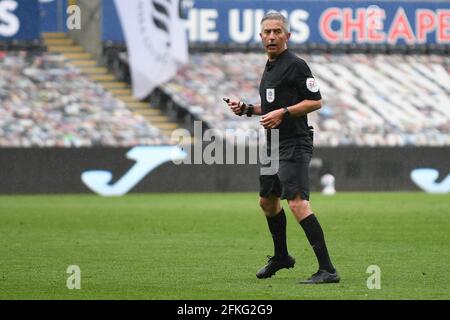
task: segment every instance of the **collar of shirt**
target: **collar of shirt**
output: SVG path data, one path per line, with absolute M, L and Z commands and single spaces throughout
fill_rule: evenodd
M 287 54 L 288 50 L 287 48 L 286 50 L 285 50 L 277 56 L 275 60 L 271 61 L 267 60 L 266 66 L 266 70 L 269 71 L 275 66 L 277 62 L 281 60 L 281 58 Z

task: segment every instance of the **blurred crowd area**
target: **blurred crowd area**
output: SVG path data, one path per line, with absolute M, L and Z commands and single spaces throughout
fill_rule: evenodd
M 309 115 L 309 123 L 315 127 L 315 144 L 321 146 L 343 146 L 347 145 L 370 146 L 435 146 L 450 145 L 450 57 L 438 55 L 378 55 L 356 54 L 304 54 L 298 55 L 307 62 L 320 85 L 324 105 L 320 110 Z M 173 80 L 162 87 L 175 101 L 228 137 L 241 134 L 244 130 L 251 134 L 260 130 L 259 117 L 236 117 L 221 99 L 227 97 L 255 104 L 259 103 L 259 83 L 267 58 L 263 53 L 203 53 L 190 55 L 190 64 L 181 69 Z
M 329 54 L 299 54 L 310 66 L 320 85 L 324 105 L 320 110 L 309 115 L 309 123 L 315 127 L 315 143 L 319 146 L 343 146 L 347 145 L 370 146 L 435 146 L 450 145 L 450 57 L 441 55 L 397 55 Z M 62 55 L 46 53 L 14 52 L 0 52 L 0 147 L 82 147 L 103 146 L 126 147 L 138 145 L 158 145 L 171 142 L 141 116 L 133 113 L 127 106 L 67 62 Z M 236 117 L 221 99 L 227 97 L 255 104 L 259 103 L 259 83 L 266 61 L 264 53 L 197 53 L 191 55 L 189 64 L 180 69 L 175 78 L 160 88 L 177 104 L 221 134 L 231 139 L 241 136 L 260 138 L 262 129 L 258 117 Z
M 80 73 L 78 69 L 72 66 L 60 54 L 41 53 L 37 54 L 26 52 L 0 52 L 0 147 L 82 147 L 103 146 L 126 147 L 137 145 L 145 145 L 164 144 L 168 142 L 160 133 L 158 129 L 149 124 L 144 118 L 131 112 L 122 101 L 115 98 L 102 87 Z

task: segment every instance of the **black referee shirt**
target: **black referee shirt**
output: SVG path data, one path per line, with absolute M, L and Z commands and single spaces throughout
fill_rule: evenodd
M 268 61 L 265 68 L 260 84 L 260 92 L 262 115 L 266 114 L 277 109 L 294 105 L 304 100 L 320 100 L 321 96 L 319 88 L 314 78 L 310 69 L 304 60 L 298 57 L 293 53 L 288 50 L 284 50 L 273 62 Z M 312 140 L 309 134 L 307 114 L 301 117 L 295 117 L 291 116 L 284 118 L 282 122 L 276 129 L 279 129 L 280 147 L 280 159 L 287 158 L 291 158 L 292 152 L 295 146 L 305 147 L 309 149 L 312 148 Z M 269 131 L 268 138 L 270 137 Z

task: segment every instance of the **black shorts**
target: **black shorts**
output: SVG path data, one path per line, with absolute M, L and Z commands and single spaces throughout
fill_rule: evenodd
M 301 152 L 296 154 L 293 159 L 279 161 L 279 169 L 277 174 L 273 175 L 260 175 L 260 191 L 259 195 L 267 199 L 271 194 L 282 199 L 293 200 L 298 193 L 303 200 L 309 200 L 310 189 L 309 176 L 309 167 L 312 155 L 310 152 Z

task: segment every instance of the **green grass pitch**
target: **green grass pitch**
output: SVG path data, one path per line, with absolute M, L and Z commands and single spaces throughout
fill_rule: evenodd
M 297 284 L 298 280 L 306 278 L 317 270 L 316 260 L 303 232 L 292 215 L 288 214 L 288 242 L 290 253 L 298 260 L 294 269 L 280 271 L 273 278 L 260 280 L 255 277 L 255 272 L 266 263 L 266 256 L 273 253 L 272 241 L 264 218 L 258 207 L 257 193 L 213 193 L 209 194 L 144 194 L 130 195 L 120 198 L 103 198 L 91 195 L 55 196 L 0 196 L 0 299 L 162 299 L 166 300 L 221 299 L 252 299 L 261 300 L 286 299 L 450 299 L 450 196 L 419 193 L 341 193 L 331 197 L 313 194 L 311 200 L 312 206 L 324 229 L 330 254 L 342 278 L 340 284 L 306 286 Z M 79 265 L 81 272 L 81 290 L 68 290 L 66 282 L 71 275 L 66 272 L 70 265 Z M 381 289 L 368 289 L 367 280 L 370 274 L 365 271 L 372 264 L 381 268 Z

